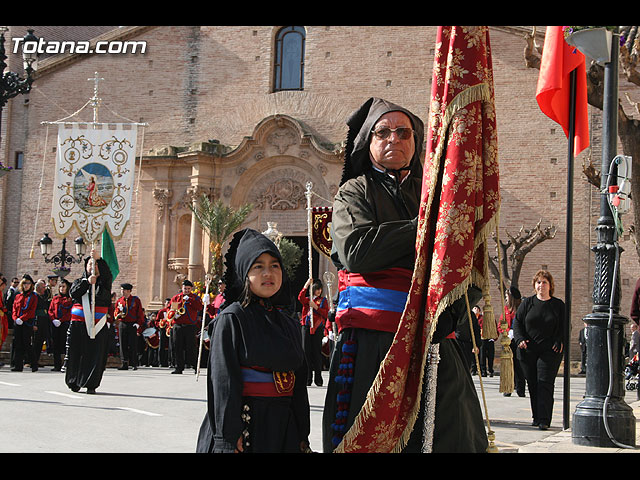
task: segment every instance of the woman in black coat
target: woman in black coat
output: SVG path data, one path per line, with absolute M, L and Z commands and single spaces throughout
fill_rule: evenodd
M 551 422 L 554 399 L 554 384 L 562 358 L 563 342 L 563 335 L 565 320 L 565 305 L 563 301 L 553 296 L 554 292 L 554 283 L 552 275 L 548 271 L 540 270 L 533 276 L 533 284 L 535 295 L 524 299 L 518 308 L 513 324 L 514 339 L 518 349 L 518 353 L 521 364 L 528 386 L 534 426 L 538 426 L 542 430 L 547 430 Z

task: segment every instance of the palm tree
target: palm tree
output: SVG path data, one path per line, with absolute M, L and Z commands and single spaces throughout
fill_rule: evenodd
M 199 224 L 208 233 L 210 240 L 209 246 L 212 257 L 211 273 L 213 277 L 214 286 L 218 281 L 222 277 L 223 271 L 223 262 L 222 249 L 225 243 L 231 236 L 243 223 L 253 208 L 253 204 L 247 204 L 235 209 L 225 204 L 219 199 L 212 201 L 207 195 L 202 194 L 194 206 L 190 205 L 189 206 Z

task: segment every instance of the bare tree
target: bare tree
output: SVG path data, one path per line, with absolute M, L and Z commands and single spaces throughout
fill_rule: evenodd
M 504 291 L 510 286 L 518 287 L 520 274 L 523 266 L 526 255 L 532 251 L 536 246 L 545 241 L 555 237 L 557 230 L 553 224 L 546 227 L 541 227 L 542 219 L 531 229 L 526 229 L 523 224 L 517 234 L 513 235 L 506 231 L 507 241 L 499 240 L 494 235 L 493 238 L 496 243 L 496 255 L 489 257 L 489 267 L 492 274 L 499 284 L 502 278 Z M 500 248 L 500 257 L 497 253 Z

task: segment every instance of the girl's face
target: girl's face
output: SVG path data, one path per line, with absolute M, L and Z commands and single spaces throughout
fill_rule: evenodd
M 59 293 L 63 295 L 66 295 L 67 293 L 67 284 L 63 282 L 63 283 L 60 284 L 59 289 Z
M 261 298 L 269 298 L 276 294 L 280 289 L 282 285 L 282 270 L 279 260 L 266 252 L 258 257 L 249 270 L 248 276 L 249 284 L 252 293 Z

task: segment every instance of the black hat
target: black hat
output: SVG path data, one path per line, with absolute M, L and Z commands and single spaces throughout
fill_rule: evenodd
M 128 283 L 123 283 L 120 285 L 122 289 L 127 290 L 132 290 L 133 288 L 132 284 Z
M 246 278 L 250 268 L 258 257 L 264 253 L 268 253 L 277 258 L 281 265 L 284 266 L 280 252 L 274 243 L 264 235 L 254 229 L 245 229 L 234 234 L 225 258 L 226 269 L 222 279 L 226 286 L 224 295 L 225 299 L 224 307 L 234 302 L 239 301 L 243 291 Z M 288 307 L 292 303 L 292 299 L 287 275 L 283 267 L 282 272 L 282 285 L 280 289 L 269 301 L 275 306 Z
M 420 160 L 424 138 L 424 124 L 421 119 L 405 108 L 380 98 L 371 97 L 347 119 L 348 130 L 345 148 L 345 157 L 341 185 L 351 178 L 355 178 L 371 167 L 369 152 L 369 144 L 372 129 L 382 115 L 394 111 L 400 111 L 408 116 L 412 124 L 415 135 L 415 152 L 410 164 L 411 170 L 411 175 L 416 175 L 422 178 L 422 168 Z
M 59 277 L 58 275 L 52 274 L 53 275 L 48 275 L 47 278 L 50 279 L 58 279 Z
M 185 279 L 182 284 L 184 286 L 188 286 L 193 287 L 193 283 L 187 279 Z
M 32 278 L 29 274 L 24 274 L 22 277 L 23 280 L 27 280 L 32 283 L 35 283 Z
M 515 299 L 521 299 L 521 294 L 519 290 L 519 289 L 514 286 L 512 286 L 509 288 L 509 292 L 511 296 Z

